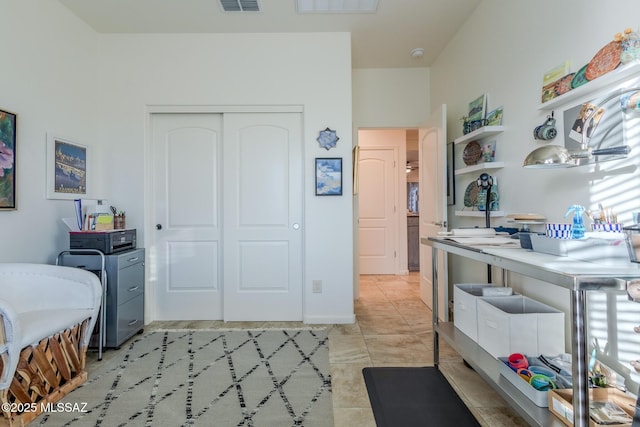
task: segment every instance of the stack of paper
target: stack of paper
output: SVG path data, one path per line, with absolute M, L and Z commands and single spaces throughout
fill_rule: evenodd
M 452 229 L 450 232 L 440 233 L 445 239 L 454 241 L 458 243 L 470 246 L 508 246 L 519 247 L 519 241 L 511 238 L 507 235 L 498 235 L 494 228 L 462 228 L 460 229 Z
M 519 240 L 513 239 L 509 237 L 500 236 L 488 237 L 465 237 L 448 236 L 446 239 L 454 241 L 458 243 L 470 246 L 510 246 L 519 247 Z

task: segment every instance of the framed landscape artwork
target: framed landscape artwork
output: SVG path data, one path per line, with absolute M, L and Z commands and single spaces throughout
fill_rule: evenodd
M 88 147 L 54 135 L 48 135 L 47 140 L 47 198 L 52 199 L 75 199 L 87 196 L 87 174 L 90 172 L 88 166 Z
M 503 108 L 504 107 L 499 107 L 486 114 L 486 121 L 487 121 L 486 125 L 491 126 L 498 126 L 502 124 Z
M 315 158 L 316 179 L 315 181 L 316 185 L 315 194 L 318 196 L 335 196 L 342 195 L 342 158 Z
M 0 210 L 16 210 L 16 114 L 4 110 L 0 110 Z
M 482 120 L 485 118 L 486 110 L 486 106 L 487 98 L 485 93 L 469 103 L 468 120 L 470 122 L 478 120 Z

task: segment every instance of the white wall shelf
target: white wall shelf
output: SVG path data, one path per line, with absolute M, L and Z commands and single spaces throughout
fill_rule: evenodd
M 472 217 L 485 217 L 485 211 L 480 211 L 474 210 L 476 211 L 468 210 L 465 210 L 461 211 L 455 211 L 455 216 Z M 504 217 L 506 212 L 502 211 L 490 211 L 490 217 Z
M 455 170 L 455 175 L 459 175 L 473 172 L 481 170 L 499 169 L 504 167 L 504 162 L 486 162 L 473 165 L 469 166 Z
M 454 144 L 459 144 L 475 140 L 487 138 L 498 134 L 503 132 L 505 128 L 504 126 L 484 126 L 484 127 L 477 129 L 454 140 Z
M 640 61 L 633 61 L 618 68 L 598 78 L 588 82 L 559 96 L 539 105 L 537 110 L 550 110 L 568 103 L 579 98 L 595 92 L 622 82 L 635 75 L 640 75 Z

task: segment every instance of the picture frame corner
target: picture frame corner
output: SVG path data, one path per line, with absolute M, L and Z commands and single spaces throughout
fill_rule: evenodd
M 0 109 L 0 143 L 3 148 L 4 157 L 0 171 L 0 211 L 10 211 L 17 210 L 17 176 L 16 172 L 17 166 L 17 113 L 4 109 Z

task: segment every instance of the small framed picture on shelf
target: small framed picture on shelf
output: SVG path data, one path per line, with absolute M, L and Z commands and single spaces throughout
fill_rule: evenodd
M 489 112 L 486 117 L 486 125 L 489 126 L 498 126 L 502 124 L 503 108 L 502 106 L 501 106 Z
M 481 120 L 485 119 L 487 100 L 486 94 L 483 94 L 477 98 L 469 103 L 468 120 L 470 122 Z
M 485 141 L 481 143 L 482 149 L 482 158 L 484 162 L 491 162 L 495 161 L 495 155 L 496 141 L 495 139 L 493 140 Z
M 338 196 L 342 195 L 342 158 L 315 158 L 315 194 L 318 196 Z
M 571 63 L 568 59 L 562 63 L 554 67 L 546 72 L 543 77 L 541 101 L 543 103 L 555 98 L 558 94 L 556 91 L 556 85 L 560 79 L 570 73 Z

